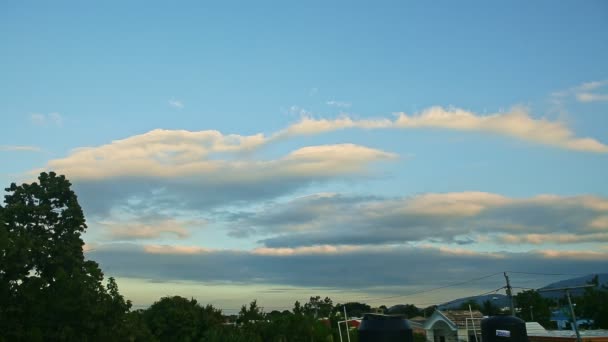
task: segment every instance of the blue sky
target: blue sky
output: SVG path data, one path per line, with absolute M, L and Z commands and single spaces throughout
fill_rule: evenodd
M 88 219 L 87 246 L 108 274 L 117 276 L 123 292 L 143 306 L 166 294 L 193 295 L 227 309 L 256 297 L 268 307 L 285 306 L 314 294 L 333 293 L 341 301 L 397 295 L 495 272 L 513 270 L 574 274 L 606 271 L 608 228 L 608 116 L 608 5 L 601 1 L 574 2 L 409 2 L 274 2 L 203 4 L 196 2 L 34 2 L 7 1 L 0 5 L 0 112 L 6 128 L 0 138 L 0 182 L 29 181 L 41 170 L 57 170 L 72 180 Z M 490 283 L 475 283 L 425 296 L 406 296 L 396 301 L 428 304 L 498 288 L 503 280 L 490 278 Z M 416 266 L 419 276 L 405 275 L 389 267 L 404 262 Z M 522 276 L 520 282 L 537 287 L 556 278 Z

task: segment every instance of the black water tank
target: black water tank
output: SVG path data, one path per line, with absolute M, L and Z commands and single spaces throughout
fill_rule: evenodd
M 362 342 L 413 342 L 413 333 L 411 328 L 404 316 L 398 315 L 365 314 L 359 327 L 359 341 Z
M 495 317 L 486 318 L 481 321 L 482 339 L 483 342 L 528 342 L 526 326 L 524 321 L 514 316 L 493 316 Z

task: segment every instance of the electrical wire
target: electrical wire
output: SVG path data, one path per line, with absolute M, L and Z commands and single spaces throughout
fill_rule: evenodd
M 451 287 L 462 285 L 489 278 L 504 273 L 502 272 L 498 272 L 492 274 L 476 278 L 470 279 L 466 281 L 453 283 L 438 287 L 430 289 L 418 291 L 413 292 L 401 295 L 397 295 L 384 297 L 374 298 L 365 298 L 361 299 L 367 302 L 387 299 L 391 299 L 403 297 L 411 296 L 419 294 L 431 292 Z

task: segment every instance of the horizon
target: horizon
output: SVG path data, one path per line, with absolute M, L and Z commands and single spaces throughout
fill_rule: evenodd
M 494 291 L 505 285 L 502 272 L 509 272 L 513 287 L 537 288 L 553 282 L 589 274 L 608 273 L 608 183 L 605 176 L 608 165 L 608 3 L 601 1 L 576 2 L 436 3 L 382 1 L 373 6 L 349 2 L 218 4 L 107 1 L 100 5 L 63 1 L 0 4 L 1 74 L 0 110 L 6 129 L 0 137 L 0 183 L 32 182 L 40 171 L 54 171 L 70 179 L 89 226 L 84 236 L 86 257 L 98 262 L 106 277 L 115 277 L 121 293 L 137 307 L 147 306 L 165 295 L 179 295 L 216 306 L 229 314 L 255 298 L 263 308 L 288 308 L 317 294 L 340 303 L 391 300 L 422 307 Z

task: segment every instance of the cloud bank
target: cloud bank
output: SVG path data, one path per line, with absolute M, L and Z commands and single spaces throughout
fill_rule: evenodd
M 304 117 L 299 121 L 274 136 L 282 138 L 298 135 L 310 135 L 339 130 L 356 128 L 363 129 L 442 129 L 471 132 L 479 132 L 497 134 L 521 140 L 570 150 L 587 152 L 608 153 L 608 146 L 592 138 L 578 138 L 563 122 L 532 118 L 526 108 L 516 107 L 507 113 L 497 113 L 489 115 L 481 115 L 461 109 L 455 108 L 431 107 L 415 115 L 409 115 L 405 113 L 397 113 L 396 119 L 364 119 L 360 120 L 345 116 L 335 119 L 315 119 L 311 117 Z
M 88 255 L 100 262 L 104 269 L 110 269 L 114 275 L 160 280 L 189 280 L 193 281 L 256 284 L 278 284 L 302 286 L 357 289 L 374 287 L 411 286 L 428 286 L 447 283 L 508 270 L 550 273 L 576 269 L 578 273 L 592 273 L 605 268 L 606 252 L 595 252 L 591 253 L 547 250 L 521 253 L 502 252 L 499 258 L 489 256 L 484 253 L 463 253 L 442 249 L 404 245 L 382 248 L 355 248 L 326 246 L 324 251 L 320 249 L 290 253 L 262 253 L 255 251 L 216 250 L 190 246 L 134 245 L 99 245 Z M 477 284 L 491 289 L 504 285 L 504 280 L 500 278 Z M 518 282 L 517 286 L 526 286 Z
M 496 194 L 480 192 L 458 192 L 454 193 L 433 193 L 401 198 L 360 197 L 325 193 L 298 198 L 285 203 L 277 203 L 256 212 L 246 212 L 232 215 L 232 236 L 262 236 L 261 243 L 268 247 L 279 248 L 343 244 L 354 245 L 377 245 L 414 242 L 454 243 L 463 245 L 481 242 L 500 244 L 567 244 L 608 242 L 608 199 L 587 195 L 566 197 L 551 195 L 541 195 L 528 198 L 511 198 Z

